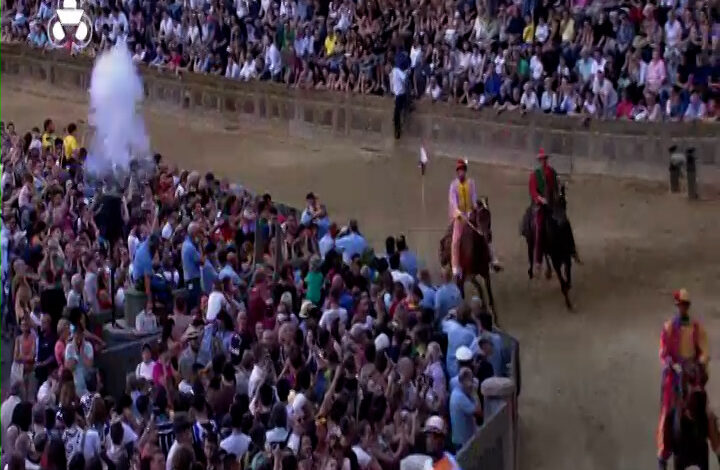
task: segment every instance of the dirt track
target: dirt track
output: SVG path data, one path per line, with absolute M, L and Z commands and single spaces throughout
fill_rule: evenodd
M 566 312 L 555 280 L 527 281 L 525 246 L 518 234 L 518 220 L 528 201 L 525 171 L 471 164 L 470 171 L 481 193 L 489 196 L 492 209 L 495 245 L 507 269 L 493 280 L 501 322 L 522 341 L 523 393 L 520 403 L 521 435 L 521 469 L 655 469 L 654 437 L 659 401 L 658 337 L 663 320 L 672 314 L 671 290 L 685 285 L 693 297 L 695 314 L 702 316 L 711 338 L 712 355 L 710 396 L 716 408 L 720 410 L 720 288 L 720 197 L 690 204 L 683 198 L 669 195 L 661 185 L 606 178 L 573 176 L 568 182 L 569 211 L 584 265 L 575 268 L 573 297 L 577 310 Z M 433 158 L 423 183 L 416 167 L 417 150 L 367 149 L 367 143 L 346 142 L 319 136 L 313 140 L 288 137 L 287 132 L 244 124 L 230 132 L 222 130 L 222 124 L 205 118 L 193 120 L 159 112 L 146 115 L 153 148 L 181 166 L 215 172 L 300 207 L 305 193 L 313 189 L 326 202 L 335 220 L 359 219 L 360 227 L 379 249 L 386 234 L 406 233 L 413 247 L 435 268 L 437 241 L 446 224 L 446 190 L 453 173 L 452 160 Z M 2 120 L 15 122 L 20 130 L 39 125 L 45 117 L 53 117 L 59 126 L 86 116 L 86 105 L 18 92 L 14 81 L 2 80 Z

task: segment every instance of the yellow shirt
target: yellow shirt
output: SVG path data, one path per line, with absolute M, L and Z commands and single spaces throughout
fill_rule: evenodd
M 524 28 L 523 33 L 523 41 L 528 44 L 532 44 L 534 40 L 535 32 L 535 27 L 533 23 L 530 23 Z
M 50 148 L 54 145 L 54 143 L 56 136 L 53 134 L 47 133 L 43 133 L 41 139 L 43 149 Z
M 699 353 L 698 361 L 704 364 L 708 362 L 709 357 L 707 335 L 703 327 L 698 325 L 697 339 L 698 343 L 697 346 L 700 351 L 696 351 L 693 335 L 694 331 L 692 324 L 687 325 L 681 325 L 679 337 L 678 352 L 681 358 L 688 360 L 696 357 L 696 353 Z
M 73 158 L 73 154 L 79 147 L 76 138 L 72 135 L 67 135 L 63 141 L 63 146 L 65 159 L 68 160 Z
M 458 182 L 458 210 L 463 213 L 466 214 L 470 212 L 472 208 L 472 204 L 470 200 L 470 190 L 468 181 L 466 178 L 465 182 Z
M 336 43 L 336 38 L 335 34 L 331 34 L 326 37 L 324 44 L 325 49 L 326 53 L 327 56 L 331 55 L 334 51 Z

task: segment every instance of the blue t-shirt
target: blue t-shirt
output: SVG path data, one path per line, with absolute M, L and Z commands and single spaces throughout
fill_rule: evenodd
M 146 274 L 152 276 L 153 272 L 153 264 L 148 239 L 139 245 L 135 253 L 135 256 L 133 262 L 133 280 L 136 282 L 141 281 Z
M 186 237 L 182 245 L 181 255 L 185 283 L 191 280 L 200 278 L 200 260 L 201 256 L 195 245 L 189 237 Z
M 451 431 L 452 443 L 458 446 L 463 444 L 472 438 L 476 430 L 475 410 L 477 405 L 458 387 L 452 390 L 450 398 L 449 407 L 451 426 Z

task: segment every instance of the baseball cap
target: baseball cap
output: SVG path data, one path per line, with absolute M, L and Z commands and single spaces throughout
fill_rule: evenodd
M 466 346 L 460 346 L 456 351 L 456 359 L 459 361 L 468 361 L 472 359 L 473 355 L 471 350 Z

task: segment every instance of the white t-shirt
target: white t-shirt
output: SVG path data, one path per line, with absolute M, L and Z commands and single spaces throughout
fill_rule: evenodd
M 543 76 L 544 68 L 539 56 L 535 55 L 531 58 L 529 66 L 531 71 L 532 78 L 535 80 L 539 80 Z
M 665 32 L 666 42 L 668 46 L 672 47 L 677 45 L 681 37 L 682 33 L 682 27 L 679 21 L 676 19 L 672 22 L 668 21 L 664 26 Z
M 157 319 L 153 313 L 148 314 L 143 309 L 136 317 L 135 328 L 138 333 L 145 334 L 151 333 L 157 331 Z
M 363 448 L 358 445 L 352 447 L 352 449 L 355 454 L 357 458 L 358 464 L 362 469 L 366 469 L 371 464 L 372 458 Z
M 275 75 L 281 71 L 282 67 L 282 58 L 278 49 L 276 45 L 272 43 L 265 53 L 265 62 L 268 66 L 269 70 L 272 75 Z
M 228 63 L 225 75 L 226 78 L 234 79 L 238 79 L 240 76 L 240 67 L 237 62 Z
M 220 442 L 220 448 L 224 450 L 228 453 L 231 453 L 235 455 L 237 459 L 241 459 L 245 454 L 249 448 L 250 440 L 248 436 L 240 432 L 233 431 L 232 434 Z
M 330 329 L 335 320 L 339 318 L 342 323 L 346 323 L 348 315 L 347 310 L 341 307 L 337 307 L 339 308 L 329 309 L 324 311 L 319 322 L 319 326 L 328 330 Z
M 136 378 L 143 378 L 149 381 L 153 381 L 153 370 L 155 366 L 156 362 L 151 360 L 150 363 L 140 362 L 136 368 Z
M 139 238 L 132 234 L 128 236 L 128 250 L 130 258 L 130 259 L 134 259 L 134 256 L 138 246 L 139 246 L 140 242 Z
M 536 93 L 531 90 L 529 92 L 525 92 L 521 97 L 520 103 L 521 107 L 527 110 L 532 110 L 538 107 L 538 102 Z
M 407 293 L 411 290 L 414 283 L 413 277 L 409 274 L 405 272 L 397 270 L 392 270 L 391 275 L 394 282 L 400 282 L 404 287 Z
M 416 66 L 422 50 L 420 46 L 412 46 L 410 51 L 410 55 L 411 67 L 415 67 Z
M 218 291 L 212 291 L 209 296 L 208 301 L 208 309 L 206 315 L 206 321 L 214 321 L 217 317 L 220 311 L 227 308 L 227 301 L 223 293 Z
M 166 222 L 162 229 L 161 234 L 162 238 L 167 240 L 171 238 L 173 234 L 174 230 L 172 226 L 169 222 Z

